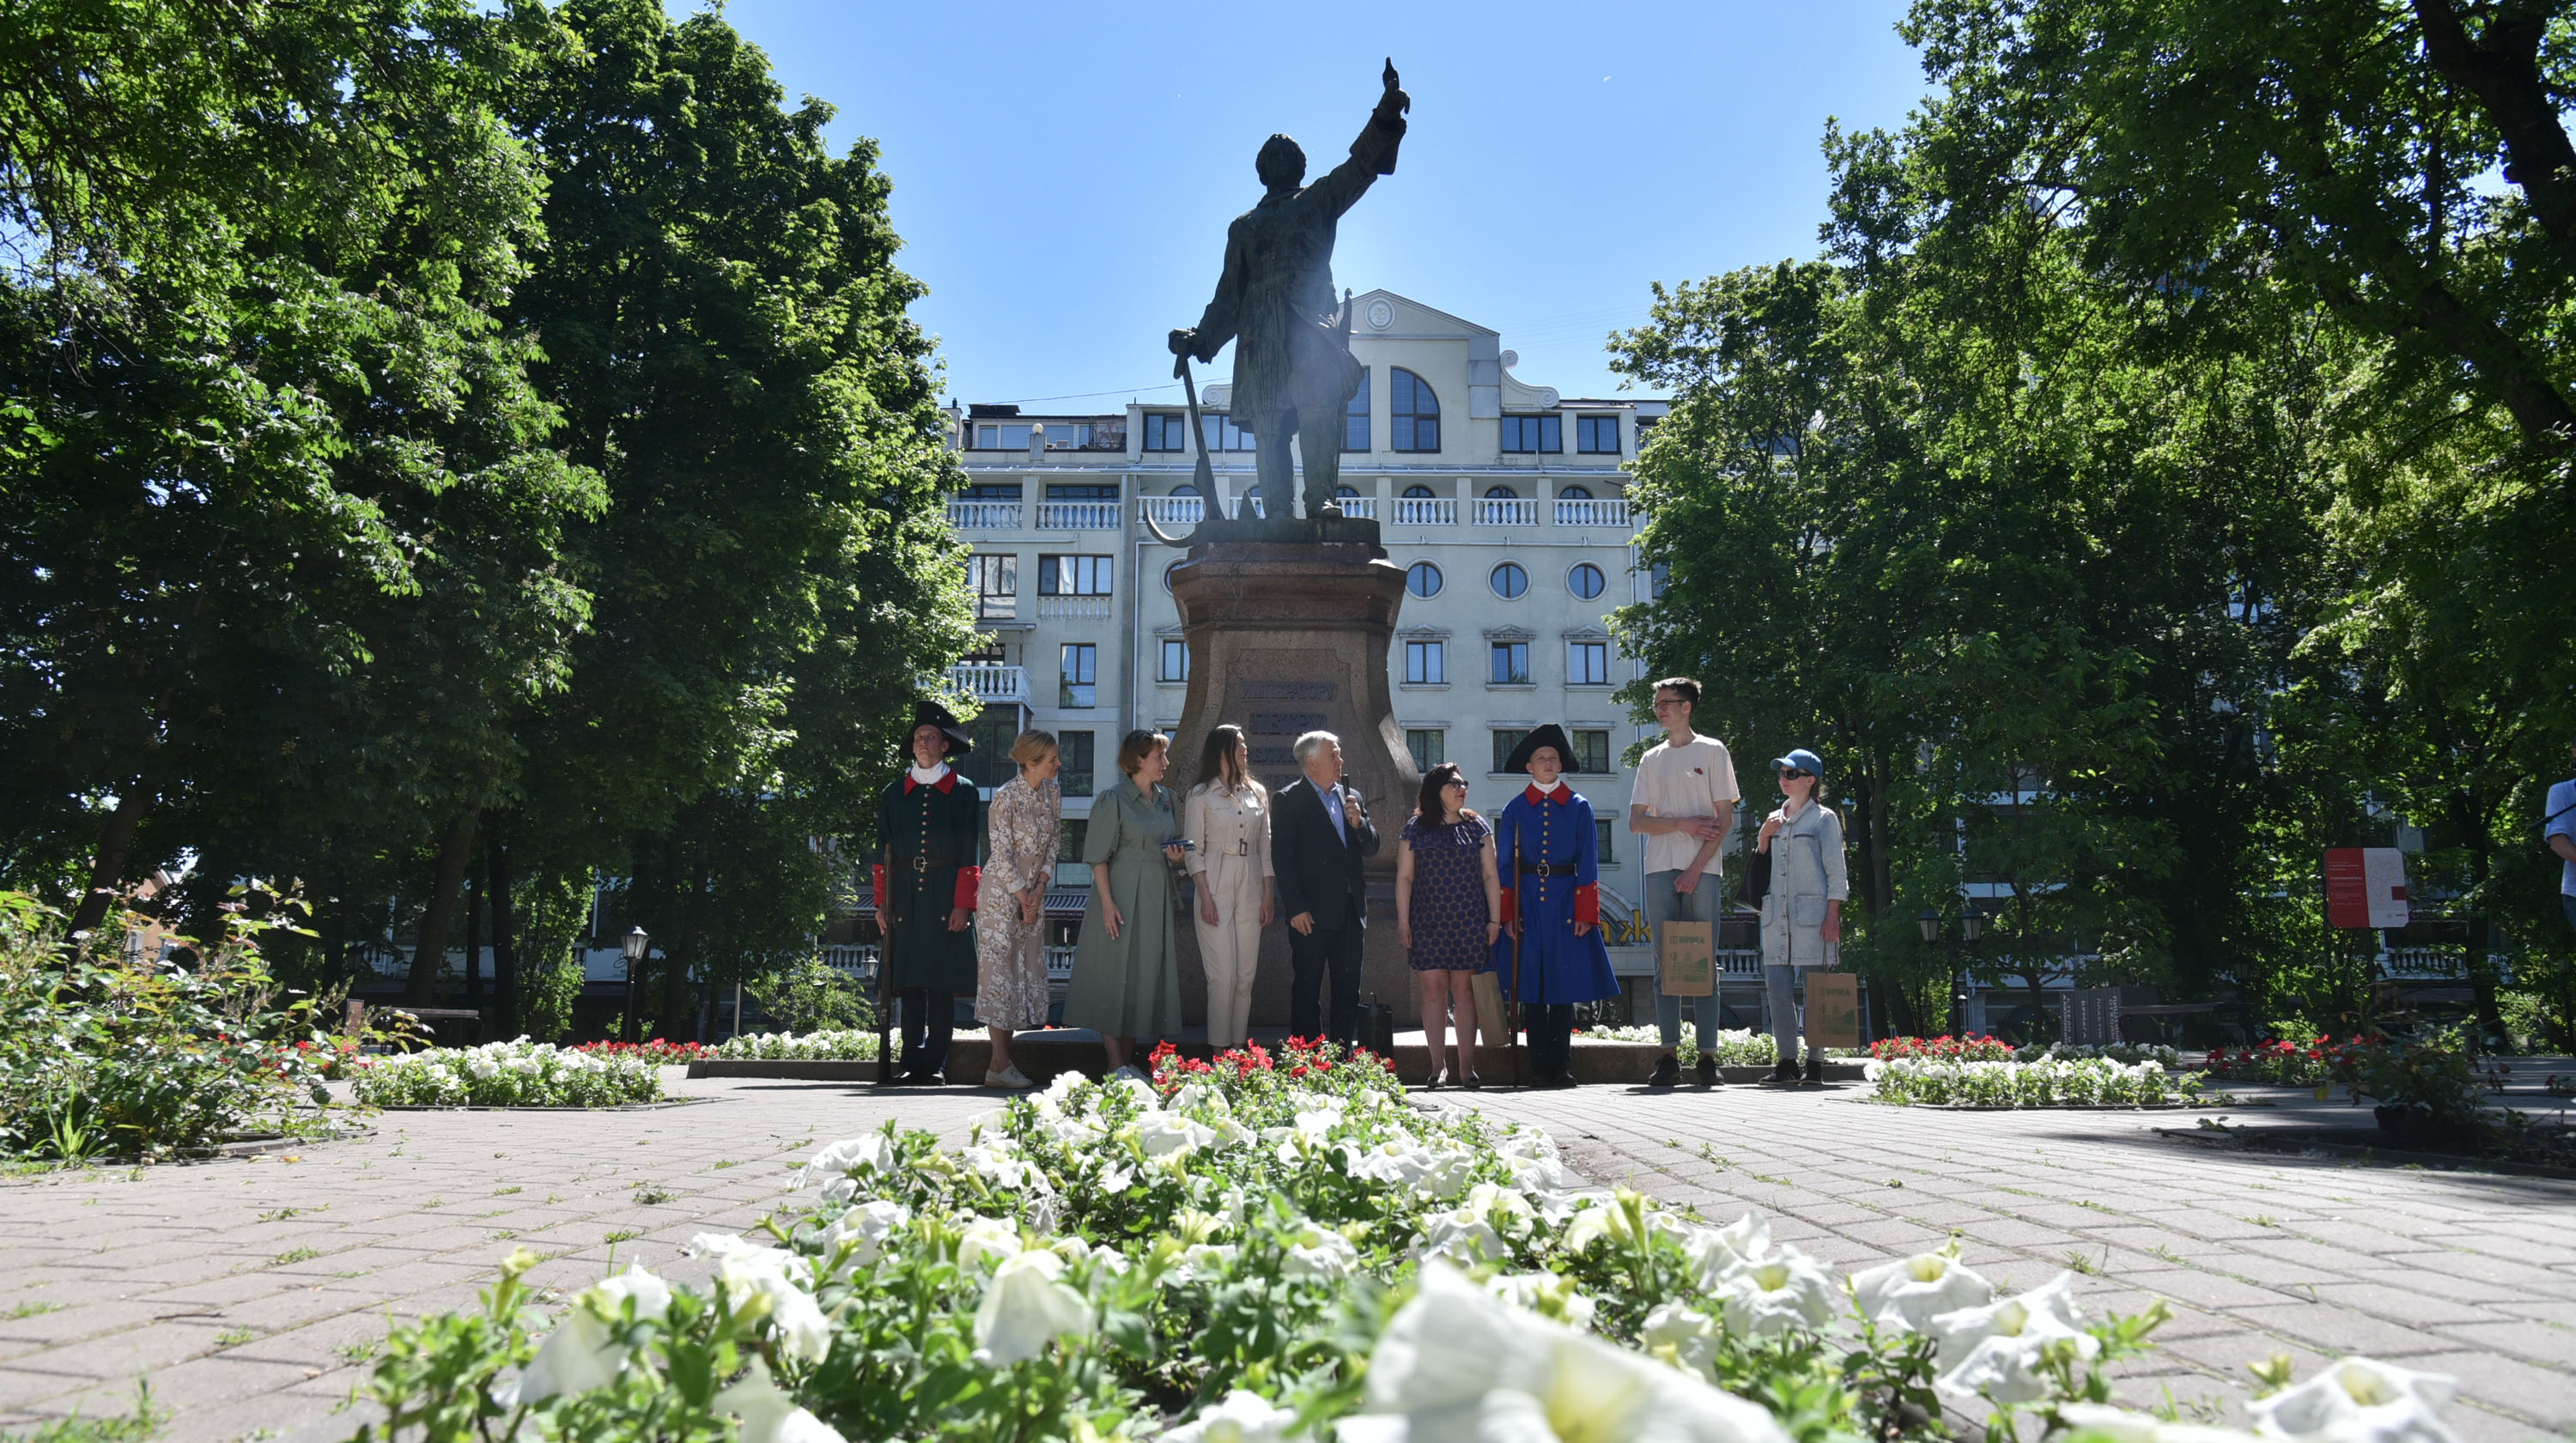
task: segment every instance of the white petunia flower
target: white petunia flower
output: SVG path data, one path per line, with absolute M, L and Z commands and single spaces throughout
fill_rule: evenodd
M 1017 1224 L 1005 1219 L 978 1216 L 969 1220 L 960 1233 L 957 1257 L 960 1268 L 972 1268 L 980 1264 L 997 1263 L 1022 1252 L 1022 1233 Z
M 581 1294 L 547 1337 L 518 1379 L 495 1390 L 496 1399 L 505 1407 L 515 1407 L 607 1385 L 627 1366 L 629 1349 L 613 1336 L 612 1325 L 623 1318 L 623 1303 L 632 1299 L 635 1319 L 664 1319 L 673 1294 L 665 1281 L 633 1264 L 626 1273 L 602 1281 Z
M 1306 1276 L 1334 1280 L 1347 1276 L 1357 1266 L 1358 1256 L 1355 1247 L 1337 1231 L 1309 1222 L 1290 1234 L 1283 1271 L 1289 1276 Z
M 1188 1421 L 1161 1434 L 1159 1443 L 1282 1443 L 1298 1414 L 1292 1409 L 1278 1407 L 1250 1390 L 1236 1388 Z
M 1650 1355 L 1667 1346 L 1673 1349 L 1674 1361 L 1695 1372 L 1707 1373 L 1717 1352 L 1720 1334 L 1717 1320 L 1681 1301 L 1670 1301 L 1649 1312 L 1639 1331 L 1639 1341 Z
M 2100 1350 L 2099 1340 L 2084 1332 L 2071 1297 L 2072 1273 L 2063 1273 L 2044 1286 L 1994 1303 L 1932 1316 L 1927 1331 L 1939 1342 L 1939 1389 L 1966 1397 L 1986 1396 L 1997 1402 L 2027 1402 L 2046 1395 L 2048 1383 L 2040 1368 L 2044 1349 L 2053 1342 L 2068 1340 L 2079 1358 L 2089 1359 Z
M 894 1138 L 882 1131 L 830 1144 L 816 1154 L 802 1167 L 791 1171 L 788 1191 L 804 1188 L 815 1178 L 864 1173 L 886 1176 L 894 1171 L 899 1160 L 899 1150 Z
M 975 1318 L 976 1360 L 992 1366 L 1006 1366 L 1041 1355 L 1050 1340 L 1063 1335 L 1087 1335 L 1097 1328 L 1090 1304 L 1082 1294 L 1061 1281 L 1066 1264 L 1060 1254 L 1044 1249 L 1030 1249 L 1006 1260 L 995 1269 Z
M 1787 1436 L 1767 1410 L 1649 1358 L 1546 1321 L 1494 1298 L 1447 1265 L 1425 1263 L 1418 1293 L 1397 1314 L 1375 1348 L 1366 1372 L 1367 1412 L 1338 1422 L 1337 1437 L 1351 1443 L 1553 1443 L 1563 1440 L 1626 1440 L 1636 1443 L 1787 1443 Z
M 2261 1436 L 2307 1443 L 2456 1443 L 2456 1436 L 2439 1417 L 2456 1393 L 2456 1379 L 2449 1375 L 2418 1372 L 2356 1356 L 2334 1362 L 2310 1380 L 2249 1404 Z
M 1922 1253 L 1855 1274 L 1852 1278 L 1854 1300 L 1863 1316 L 1880 1327 L 1923 1332 L 1934 1315 L 1985 1305 L 1994 1299 L 1993 1285 L 1961 1263 L 1952 1251 Z
M 1833 1282 L 1815 1261 L 1793 1247 L 1783 1247 L 1754 1262 L 1739 1264 L 1720 1285 L 1727 1330 L 1743 1334 L 1777 1333 L 1793 1327 L 1818 1328 L 1830 1321 L 1838 1311 Z
M 808 1291 L 797 1282 L 800 1275 L 810 1279 L 810 1266 L 798 1255 L 749 1243 L 736 1235 L 702 1234 L 693 1237 L 687 1249 L 692 1255 L 711 1256 L 718 1260 L 717 1281 L 735 1311 L 765 1317 L 786 1353 L 810 1361 L 819 1361 L 828 1353 L 831 1337 L 830 1323 Z
M 1597 1309 L 1596 1301 L 1578 1291 L 1573 1279 L 1549 1271 L 1490 1277 L 1485 1286 L 1492 1295 L 1510 1304 L 1584 1332 L 1589 1332 Z
M 1156 1112 L 1141 1118 L 1136 1125 L 1138 1139 L 1146 1155 L 1151 1158 L 1184 1157 L 1215 1142 L 1217 1135 L 1214 1129 L 1175 1112 Z
M 844 1241 L 855 1241 L 856 1246 L 851 1259 L 860 1266 L 874 1266 L 881 1258 L 886 1241 L 909 1223 L 910 1213 L 901 1203 L 880 1199 L 850 1208 L 834 1221 L 823 1233 L 823 1243 L 826 1249 L 838 1248 Z
M 774 1384 L 763 1358 L 753 1356 L 747 1376 L 716 1394 L 710 1404 L 716 1413 L 733 1413 L 741 1418 L 740 1443 L 846 1443 L 842 1435 L 799 1404 Z

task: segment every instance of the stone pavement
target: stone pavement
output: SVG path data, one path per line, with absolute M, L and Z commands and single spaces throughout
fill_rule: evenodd
M 2154 1136 L 2151 1126 L 2191 1125 L 2188 1113 L 1967 1113 L 1869 1106 L 1859 1085 L 1788 1093 L 1738 1086 L 1713 1095 L 1620 1088 L 1439 1095 L 1549 1128 L 1583 1172 L 1727 1220 L 1749 1205 L 1771 1214 L 1776 1237 L 1847 1268 L 1962 1237 L 1968 1261 L 2002 1284 L 2032 1286 L 2079 1259 L 2078 1299 L 2089 1309 L 2136 1310 L 2160 1294 L 2176 1309 L 2156 1354 L 2122 1382 L 2135 1399 L 2205 1400 L 2234 1422 L 2248 1362 L 2288 1351 L 2307 1373 L 2321 1358 L 2354 1351 L 2460 1376 L 2464 1398 L 2451 1420 L 2466 1443 L 2567 1435 L 2576 1416 L 2576 1184 L 2211 1150 Z M 679 1079 L 672 1091 L 706 1100 L 691 1106 L 613 1114 L 386 1113 L 373 1135 L 259 1159 L 0 1180 L 0 1432 L 67 1414 L 129 1411 L 140 1378 L 171 1418 L 164 1439 L 345 1439 L 371 1412 L 345 1403 L 389 1321 L 471 1306 L 502 1256 L 521 1245 L 552 1255 L 530 1279 L 566 1293 L 598 1278 L 614 1253 L 690 1278 L 676 1250 L 694 1231 L 746 1229 L 777 1203 L 783 1168 L 814 1147 L 894 1117 L 956 1139 L 996 1095 L 963 1089 L 878 1095 L 838 1083 Z M 2302 1097 L 2265 1120 L 2312 1121 Z

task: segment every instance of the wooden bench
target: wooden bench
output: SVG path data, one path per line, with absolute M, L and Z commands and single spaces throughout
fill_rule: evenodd
M 439 1008 L 389 1004 L 381 1006 L 375 1010 L 399 1013 L 410 1017 L 421 1023 L 433 1025 L 443 1021 L 471 1021 L 474 1025 L 474 1040 L 478 1043 L 483 1040 L 484 1014 L 480 1009 Z M 345 1003 L 345 1017 L 348 1036 L 355 1038 L 362 1035 L 369 1005 L 360 999 L 350 998 Z

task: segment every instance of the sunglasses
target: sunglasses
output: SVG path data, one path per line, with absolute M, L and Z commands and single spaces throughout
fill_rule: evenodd
M 1815 774 L 1802 769 L 1788 768 L 1780 770 L 1778 774 L 1782 780 L 1795 779 L 1807 779 Z

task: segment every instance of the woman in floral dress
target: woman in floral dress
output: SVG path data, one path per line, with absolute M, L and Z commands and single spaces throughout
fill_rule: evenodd
M 1492 827 L 1465 806 L 1466 786 L 1459 766 L 1444 763 L 1426 774 L 1415 813 L 1404 825 L 1398 859 L 1396 895 L 1399 938 L 1420 980 L 1421 1016 L 1433 1072 L 1430 1086 L 1443 1086 L 1453 1075 L 1468 1089 L 1481 1085 L 1472 1061 L 1477 1019 L 1473 981 L 1486 964 L 1501 925 L 1501 894 Z M 1454 1006 L 1458 1041 L 1455 1072 L 1443 1064 L 1448 1014 Z
M 1015 1031 L 1046 1025 L 1050 999 L 1043 941 L 1043 902 L 1058 854 L 1061 807 L 1059 747 L 1053 734 L 1033 729 L 1018 736 L 1011 754 L 1021 774 L 996 791 L 988 808 L 988 844 L 975 927 L 979 962 L 975 1015 L 989 1027 L 991 1054 L 985 1085 L 1023 1090 L 1033 1084 L 1011 1061 L 1010 1044 Z

